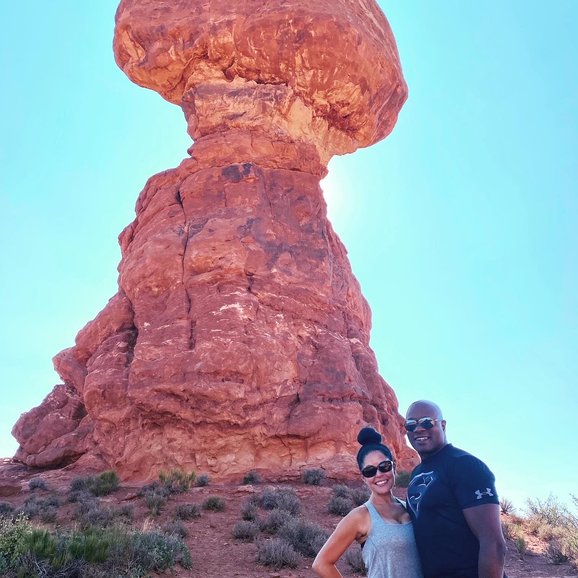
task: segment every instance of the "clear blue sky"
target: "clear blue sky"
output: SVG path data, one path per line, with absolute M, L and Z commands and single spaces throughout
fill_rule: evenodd
M 527 497 L 578 494 L 578 468 L 573 433 L 578 407 L 578 66 L 578 3 L 574 0 L 533 1 L 381 0 L 395 34 L 410 95 L 392 135 L 378 145 L 332 161 L 324 184 L 333 225 L 349 250 L 351 263 L 373 312 L 372 343 L 383 375 L 396 391 L 402 412 L 416 398 L 431 398 L 444 408 L 450 441 L 484 458 L 495 472 L 500 493 L 521 507 Z M 9 432 L 20 413 L 38 405 L 58 381 L 50 358 L 73 343 L 76 334 L 116 292 L 119 231 L 133 219 L 135 199 L 150 175 L 180 163 L 190 143 L 181 110 L 131 83 L 115 65 L 111 49 L 115 0 L 57 2 L 9 3 L 3 9 L 4 28 L 0 40 L 2 80 L 0 123 L 1 294 L 0 365 L 2 369 L 2 402 L 0 406 L 0 455 L 12 455 L 17 446 Z

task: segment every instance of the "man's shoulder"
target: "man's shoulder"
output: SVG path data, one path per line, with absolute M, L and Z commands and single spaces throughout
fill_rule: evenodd
M 443 450 L 443 454 L 442 458 L 453 461 L 456 460 L 460 463 L 476 463 L 486 465 L 481 459 L 466 451 L 462 449 L 456 447 L 450 444 L 446 445 Z

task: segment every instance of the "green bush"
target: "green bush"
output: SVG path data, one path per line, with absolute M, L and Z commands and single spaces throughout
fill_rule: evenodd
M 202 505 L 203 509 L 210 511 L 221 512 L 225 510 L 225 502 L 220 498 L 216 496 L 211 496 L 205 500 Z
M 0 573 L 12 576 L 23 577 L 44 577 L 75 578 L 87 576 L 145 576 L 149 572 L 162 572 L 178 563 L 185 568 L 191 568 L 190 553 L 180 538 L 174 534 L 168 535 L 158 532 L 131 532 L 118 528 L 95 528 L 80 532 L 52 534 L 47 530 L 31 526 L 30 522 L 21 517 L 14 520 L 0 519 Z
M 255 471 L 250 471 L 244 475 L 243 482 L 244 485 L 255 485 L 261 483 L 262 480 L 260 475 Z
M 70 489 L 72 493 L 87 492 L 95 496 L 103 496 L 111 494 L 119 488 L 119 480 L 117 474 L 112 470 L 108 470 L 98 475 L 81 478 L 77 478 L 72 481 Z
M 318 486 L 322 484 L 326 477 L 325 472 L 320 469 L 307 469 L 302 472 L 302 479 L 303 483 L 309 485 Z
M 23 514 L 19 514 L 16 518 L 8 518 L 0 517 L 0 565 L 4 565 L 6 568 L 11 567 L 16 563 L 20 552 L 24 551 L 25 537 L 32 531 L 32 527 L 29 521 Z
M 262 565 L 269 567 L 275 570 L 279 570 L 283 568 L 296 568 L 300 560 L 300 555 L 296 552 L 292 546 L 285 541 L 278 538 L 273 539 L 262 542 L 258 545 L 257 562 Z
M 195 480 L 196 476 L 195 472 L 186 473 L 180 469 L 174 469 L 169 472 L 159 472 L 159 479 L 162 485 L 172 494 L 184 493 L 189 489 Z

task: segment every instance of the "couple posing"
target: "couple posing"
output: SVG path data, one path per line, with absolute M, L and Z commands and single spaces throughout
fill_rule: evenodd
M 501 527 L 499 502 L 492 473 L 484 463 L 470 454 L 452 446 L 446 439 L 446 423 L 438 406 L 428 401 L 416 401 L 408 408 L 405 424 L 409 441 L 422 460 L 412 473 L 407 493 L 407 506 L 392 495 L 395 478 L 395 467 L 391 450 L 381 443 L 381 435 L 371 428 L 363 428 L 357 437 L 361 447 L 357 455 L 358 467 L 372 495 L 365 504 L 353 510 L 340 522 L 315 559 L 313 569 L 322 578 L 341 578 L 335 564 L 354 540 L 362 544 L 362 555 L 370 578 L 503 578 L 506 547 Z

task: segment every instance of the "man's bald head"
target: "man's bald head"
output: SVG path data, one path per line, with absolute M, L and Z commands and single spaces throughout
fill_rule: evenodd
M 411 415 L 415 413 L 419 413 L 422 415 L 427 415 L 436 419 L 443 420 L 443 415 L 441 409 L 438 405 L 433 402 L 425 400 L 419 400 L 412 403 L 409 407 L 406 414 L 406 418 L 414 417 Z

